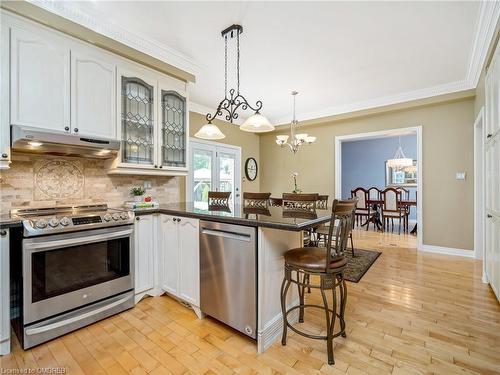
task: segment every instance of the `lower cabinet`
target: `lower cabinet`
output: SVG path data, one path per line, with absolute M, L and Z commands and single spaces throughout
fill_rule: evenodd
M 162 214 L 160 217 L 160 225 L 159 225 L 161 236 L 160 249 L 162 268 L 161 288 L 176 297 L 191 304 L 199 315 L 199 272 L 199 220 L 190 218 L 180 217 Z
M 8 354 L 10 351 L 10 287 L 9 274 L 9 230 L 0 230 L 0 355 Z
M 150 294 L 157 294 L 154 292 L 155 286 L 155 260 L 156 256 L 155 245 L 155 219 L 156 219 L 155 215 L 136 216 L 135 227 L 135 295 Z

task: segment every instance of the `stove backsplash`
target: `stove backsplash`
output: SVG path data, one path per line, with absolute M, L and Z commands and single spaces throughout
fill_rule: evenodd
M 48 207 L 58 205 L 65 205 L 107 203 L 111 207 L 121 206 L 125 201 L 133 199 L 130 195 L 130 188 L 134 186 L 143 186 L 145 181 L 151 181 L 152 188 L 145 192 L 162 203 L 175 202 L 180 200 L 181 178 L 175 177 L 129 176 L 107 175 L 104 165 L 104 161 L 95 159 L 52 157 L 18 154 L 14 154 L 10 169 L 0 171 L 0 212 L 7 213 L 11 208 L 30 207 Z

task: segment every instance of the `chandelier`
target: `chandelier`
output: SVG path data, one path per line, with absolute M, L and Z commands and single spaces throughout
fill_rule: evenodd
M 298 125 L 298 121 L 296 119 L 296 95 L 298 95 L 298 91 L 294 91 L 290 94 L 293 96 L 293 119 L 290 125 L 290 136 L 286 135 L 280 135 L 276 136 L 276 143 L 282 147 L 286 144 L 294 154 L 298 151 L 301 145 L 306 144 L 311 144 L 315 142 L 316 138 L 305 133 L 296 133 Z
M 393 158 L 387 160 L 387 166 L 391 168 L 404 168 L 413 166 L 413 161 L 411 158 L 407 158 L 404 153 L 401 144 L 401 136 L 399 136 L 399 146 Z
M 253 107 L 240 92 L 240 35 L 243 31 L 242 26 L 234 24 L 221 32 L 223 38 L 225 43 L 225 97 L 219 104 L 214 114 L 208 113 L 206 116 L 207 123 L 194 135 L 198 138 L 212 140 L 225 138 L 225 136 L 216 125 L 211 122 L 217 117 L 225 115 L 225 120 L 231 123 L 239 117 L 238 109 L 245 110 L 249 109 L 255 112 L 239 128 L 244 131 L 257 133 L 266 132 L 274 130 L 274 126 L 260 113 L 262 106 L 262 101 L 257 101 Z M 228 92 L 228 39 L 236 38 L 237 53 L 236 60 L 236 90 L 232 87 Z

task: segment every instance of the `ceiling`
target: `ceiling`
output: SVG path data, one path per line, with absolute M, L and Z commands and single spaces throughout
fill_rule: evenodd
M 261 99 L 265 103 L 261 112 L 277 124 L 291 120 L 292 90 L 298 90 L 297 115 L 299 121 L 469 89 L 475 87 L 498 16 L 498 7 L 495 3 L 461 2 L 212 2 L 86 1 L 82 2 L 65 2 L 52 10 L 96 30 L 126 41 L 134 47 L 149 46 L 149 52 L 172 64 L 196 74 L 196 82 L 190 90 L 193 107 L 201 112 L 214 109 L 224 94 L 224 71 L 223 67 L 224 45 L 220 31 L 233 23 L 240 23 L 245 28 L 241 38 L 241 91 L 251 103 Z

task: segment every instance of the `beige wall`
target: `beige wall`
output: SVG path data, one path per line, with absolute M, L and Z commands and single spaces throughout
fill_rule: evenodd
M 242 191 L 253 192 L 258 192 L 260 189 L 260 178 L 261 170 L 259 150 L 259 136 L 253 133 L 244 132 L 239 129 L 239 126 L 231 124 L 225 121 L 215 120 L 214 122 L 227 137 L 219 141 L 220 143 L 238 146 L 242 148 L 241 163 Z M 248 181 L 245 176 L 244 165 L 247 158 L 252 157 L 256 159 L 259 167 L 259 171 L 256 180 L 252 181 Z M 190 136 L 194 138 L 194 135 L 206 122 L 205 116 L 194 112 L 190 112 Z M 181 189 L 185 187 L 185 179 L 182 179 Z
M 294 157 L 289 150 L 279 148 L 275 142 L 276 133 L 271 133 L 261 136 L 260 151 L 260 159 L 264 161 L 261 166 L 261 176 L 260 183 L 261 191 L 270 191 L 274 196 L 292 190 L 291 172 L 299 172 L 298 180 L 299 186 L 304 192 L 314 192 L 325 193 L 333 197 L 335 184 L 334 177 L 334 144 L 335 136 L 422 125 L 423 131 L 423 204 L 424 244 L 463 249 L 473 249 L 473 141 L 474 99 L 468 99 L 459 101 L 422 107 L 327 123 L 316 126 L 308 126 L 304 131 L 317 137 L 317 143 L 309 147 L 304 146 Z M 465 171 L 468 178 L 464 181 L 455 180 L 456 171 Z

